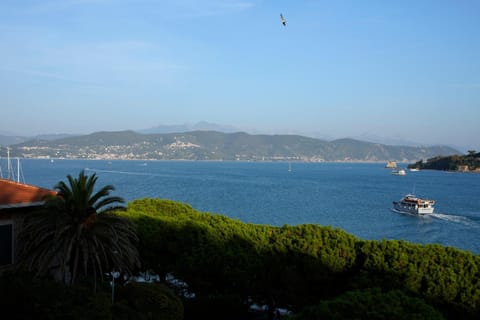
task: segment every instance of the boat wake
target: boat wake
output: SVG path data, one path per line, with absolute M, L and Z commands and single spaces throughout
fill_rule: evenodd
M 90 171 L 107 173 L 118 174 L 129 175 L 148 176 L 162 176 L 159 174 L 152 173 L 138 172 L 123 171 L 111 170 L 95 169 L 90 168 L 86 168 L 84 170 L 86 171 Z
M 438 213 L 433 213 L 429 215 L 429 216 L 442 220 L 457 223 L 463 224 L 469 226 L 474 226 L 479 224 L 475 222 L 475 221 L 465 216 L 454 215 L 450 214 Z
M 422 215 L 420 215 L 404 212 L 393 209 L 390 209 L 394 212 L 419 218 L 430 219 L 432 218 L 450 222 L 462 224 L 466 226 L 476 227 L 480 227 L 480 223 L 473 218 L 470 218 L 466 216 L 455 215 L 451 214 L 441 213 L 434 213 Z

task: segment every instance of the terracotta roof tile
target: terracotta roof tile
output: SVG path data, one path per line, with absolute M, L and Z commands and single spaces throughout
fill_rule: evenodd
M 55 191 L 35 186 L 17 182 L 10 180 L 0 178 L 0 207 L 6 207 L 25 206 L 42 203 L 46 195 L 55 195 L 58 193 Z

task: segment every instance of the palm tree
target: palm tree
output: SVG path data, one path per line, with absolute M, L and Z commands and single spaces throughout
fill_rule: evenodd
M 77 178 L 67 175 L 68 185 L 62 181 L 54 185 L 58 195 L 47 198 L 44 208 L 26 217 L 19 235 L 20 251 L 19 255 L 20 265 L 26 267 L 30 271 L 35 271 L 37 275 L 52 274 L 67 285 L 71 285 L 80 277 L 86 278 L 93 276 L 95 289 L 98 278 L 103 279 L 105 273 L 114 270 L 127 275 L 132 275 L 135 268 L 139 266 L 139 254 L 137 248 L 138 239 L 133 225 L 129 220 L 114 214 L 115 210 L 126 209 L 123 205 L 124 201 L 121 197 L 110 196 L 110 192 L 114 190 L 114 186 L 106 185 L 95 193 L 95 185 L 97 178 L 95 173 L 88 177 L 82 170 Z

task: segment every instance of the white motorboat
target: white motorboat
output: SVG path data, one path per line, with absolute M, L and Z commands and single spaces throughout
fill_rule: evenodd
M 394 211 L 416 215 L 424 215 L 433 213 L 434 209 L 435 200 L 427 199 L 420 198 L 416 196 L 411 194 L 406 194 L 401 200 L 397 201 L 393 201 L 393 207 Z
M 406 175 L 406 171 L 403 169 L 398 169 L 396 170 L 392 170 L 392 174 L 395 175 Z

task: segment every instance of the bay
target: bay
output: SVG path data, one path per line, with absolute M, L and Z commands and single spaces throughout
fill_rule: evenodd
M 124 198 L 128 201 L 143 198 L 170 199 L 187 203 L 197 210 L 220 214 L 249 223 L 279 226 L 310 223 L 342 229 L 362 239 L 370 240 L 395 239 L 424 244 L 430 243 L 450 246 L 480 254 L 480 174 L 458 173 L 428 170 L 408 172 L 406 176 L 395 176 L 381 163 L 295 163 L 269 162 L 219 162 L 187 161 L 67 160 L 25 159 L 20 163 L 26 183 L 52 189 L 58 181 L 65 180 L 67 175 L 77 176 L 82 169 L 88 174 L 97 173 L 99 186 L 110 184 L 116 188 L 113 194 Z M 391 210 L 392 202 L 408 193 L 436 200 L 435 212 L 432 216 L 418 217 L 396 213 Z

